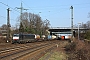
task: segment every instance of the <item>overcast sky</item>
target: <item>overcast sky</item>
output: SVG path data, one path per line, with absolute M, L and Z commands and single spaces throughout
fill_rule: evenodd
M 88 14 L 90 11 L 90 0 L 22 0 L 23 5 L 23 8 L 28 9 L 30 9 L 26 12 L 30 12 L 35 14 L 39 14 L 43 20 L 47 19 L 49 20 L 52 27 L 70 27 L 71 25 L 71 13 L 70 6 L 73 6 L 74 10 L 74 25 L 77 24 L 79 23 L 77 22 L 81 22 L 85 23 L 90 20 L 90 18 L 88 18 Z M 21 1 L 21 0 L 0 0 L 0 26 L 4 24 L 7 24 L 7 8 L 9 7 L 11 9 L 10 14 L 10 21 L 11 19 L 10 23 L 12 26 L 16 26 L 14 25 L 16 24 L 20 21 L 17 21 L 17 18 L 20 14 L 20 10 L 19 10 L 14 7 L 20 7 Z M 27 11 L 22 11 L 25 12 Z M 40 12 L 42 13 L 39 13 Z

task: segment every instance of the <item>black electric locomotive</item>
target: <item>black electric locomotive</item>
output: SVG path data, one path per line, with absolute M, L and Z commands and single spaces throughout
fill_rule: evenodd
M 36 41 L 36 35 L 34 34 L 13 34 L 12 39 L 12 43 L 21 43 L 32 42 Z

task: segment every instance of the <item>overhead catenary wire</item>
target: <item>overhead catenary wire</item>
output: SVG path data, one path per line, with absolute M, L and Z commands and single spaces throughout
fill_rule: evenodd
M 67 6 L 71 6 L 71 5 L 75 6 L 86 5 L 90 5 L 90 3 L 81 3 L 79 4 L 72 4 L 62 5 L 50 6 L 38 6 L 39 8 L 43 8 L 41 7 L 46 8 L 58 8 Z M 30 7 L 33 8 L 38 8 L 36 7 Z
M 34 10 L 29 7 L 31 6 L 29 6 L 24 2 L 22 0 L 22 4 L 23 2 L 29 9 L 33 11 L 34 14 L 36 12 Z
M 57 5 L 57 6 L 42 6 L 38 8 L 37 7 L 30 7 L 28 6 L 28 4 L 25 3 L 24 1 L 22 1 L 26 6 L 29 7 L 31 11 L 32 10 L 35 13 L 35 10 L 46 10 L 46 8 L 49 9 L 52 12 L 51 10 L 53 10 L 53 8 L 56 8 L 56 9 L 59 8 L 58 11 L 56 11 L 58 13 L 60 10 L 59 9 L 65 10 L 65 11 L 68 10 L 69 8 L 64 8 L 68 6 L 69 7 L 70 6 L 70 4 L 66 4 L 66 5 Z M 90 3 L 80 3 L 80 4 L 73 4 L 73 6 L 75 6 L 76 8 L 75 9 L 78 9 L 78 8 L 90 8 L 86 6 L 86 7 L 84 6 L 84 7 L 80 7 L 80 6 L 82 6 L 82 5 L 89 5 Z M 16 9 L 9 6 L 8 4 L 5 4 L 6 3 L 0 2 L 2 4 L 10 8 L 10 9 L 12 9 L 12 11 L 14 10 L 15 11 L 17 12 L 18 11 L 19 14 L 21 12 L 15 9 Z M 76 7 L 76 6 L 79 6 L 79 7 Z M 14 14 L 17 14 L 14 12 Z M 35 8 L 34 10 L 33 8 Z M 62 6 L 64 6 L 62 7 Z M 12 13 L 12 12 L 11 12 Z
M 0 2 L 1 4 L 13 10 L 11 10 L 12 12 L 10 13 L 13 13 L 17 15 L 14 11 L 19 12 L 17 13 L 21 13 L 17 10 L 15 9 L 17 8 L 13 8 L 9 6 L 9 5 L 2 2 Z M 7 17 L 3 16 L 0 16 L 1 17 L 5 19 L 6 21 Z M 14 19 L 10 18 L 11 21 L 17 21 Z M 2 8 L 6 9 L 3 7 L 2 7 Z
M 44 10 L 45 8 L 59 8 L 64 6 L 71 6 L 71 4 L 66 4 L 66 5 L 58 5 L 58 6 L 42 6 L 42 8 L 40 7 L 38 8 L 39 10 Z M 31 8 L 35 8 L 35 10 L 37 10 L 37 7 L 30 7 L 23 0 L 22 2 L 31 9 L 30 10 L 32 10 L 33 12 L 36 12 L 32 9 Z M 2 2 L 0 2 L 2 4 L 18 12 L 21 13 L 14 8 L 13 8 L 8 5 Z M 80 4 L 73 4 L 73 6 L 75 6 L 78 5 L 79 6 L 79 5 L 87 5 L 90 4 L 90 3 L 80 3 Z M 61 8 L 61 9 L 67 9 L 67 8 Z M 81 7 L 81 8 L 85 8 L 85 7 Z M 80 7 L 79 7 L 80 8 Z
M 17 12 L 20 13 L 17 9 L 16 11 L 16 8 L 13 8 L 6 4 L 2 2 L 0 2 L 2 4 L 5 6 L 6 6 L 11 9 L 13 9 L 11 11 L 13 12 L 10 12 L 15 14 L 18 15 L 14 12 L 13 11 L 13 10 Z M 3 6 L 2 8 L 4 8 Z M 12 20 L 14 20 L 13 18 Z
M 61 8 L 64 6 L 70 6 L 70 4 L 64 5 L 52 6 L 42 6 L 42 8 L 40 7 L 41 8 L 33 7 L 29 7 L 24 1 L 22 1 L 26 6 L 30 8 L 30 9 L 31 10 L 35 13 L 35 11 L 33 10 L 46 10 L 46 8 L 48 8 L 52 10 L 53 8 L 57 8 L 60 9 L 58 8 L 63 9 L 69 9 L 67 8 Z M 2 4 L 14 10 L 14 11 L 18 11 L 16 12 L 21 13 L 19 11 L 14 8 L 13 8 L 6 4 L 2 2 L 0 2 Z M 73 4 L 73 6 L 80 5 L 85 5 L 90 4 L 90 3 L 81 3 L 79 4 Z M 87 8 L 87 6 L 85 7 L 78 7 L 81 8 Z M 32 10 L 31 8 L 32 8 L 33 8 Z
M 1 18 L 7 19 L 7 17 L 3 16 L 0 15 Z M 11 18 L 10 20 L 15 21 L 17 21 Z
M 67 7 L 71 6 L 71 4 L 67 4 L 68 5 L 63 5 L 51 6 L 42 6 L 34 7 L 30 7 L 34 10 L 44 10 L 48 9 L 51 10 L 60 9 L 64 10 L 62 9 L 69 9 Z M 82 7 L 82 5 L 90 5 L 90 3 L 82 3 L 78 4 L 72 4 L 72 5 L 77 8 L 74 8 L 77 9 L 79 8 L 80 9 L 81 8 L 90 8 L 86 6 L 84 6 Z M 75 6 L 79 6 L 77 7 Z M 80 7 L 80 6 L 81 6 L 81 7 Z
M 19 11 L 15 10 L 15 8 L 13 8 L 6 4 L 2 2 L 0 2 L 2 4 L 8 7 L 9 8 L 13 9 L 13 10 L 19 12 L 17 13 L 21 13 Z

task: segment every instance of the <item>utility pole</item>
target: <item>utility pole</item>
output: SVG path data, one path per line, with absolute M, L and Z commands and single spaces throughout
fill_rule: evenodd
M 9 42 L 10 34 L 10 18 L 9 13 L 10 9 L 8 7 L 7 12 L 7 41 L 5 42 Z
M 23 10 L 27 10 L 29 9 L 24 9 L 22 5 L 22 1 L 21 3 L 21 7 L 20 8 L 16 7 L 16 8 L 21 10 L 20 17 L 20 23 L 22 23 L 23 24 L 22 20 L 22 16 Z M 25 28 L 24 24 L 23 26 Z
M 71 29 L 72 35 L 71 39 L 73 42 L 73 6 L 70 7 L 71 11 Z

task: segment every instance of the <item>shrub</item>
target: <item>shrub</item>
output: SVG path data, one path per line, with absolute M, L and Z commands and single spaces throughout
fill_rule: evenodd
M 87 44 L 79 40 L 75 40 L 77 41 L 74 41 L 74 43 L 72 43 L 66 46 L 66 53 L 69 52 L 68 55 L 69 55 L 68 60 L 90 60 L 90 44 Z M 75 45 L 74 46 L 74 44 L 75 44 Z M 73 51 L 73 52 L 72 53 L 72 51 Z
M 84 38 L 90 40 L 90 31 L 87 31 L 85 35 L 84 34 Z

